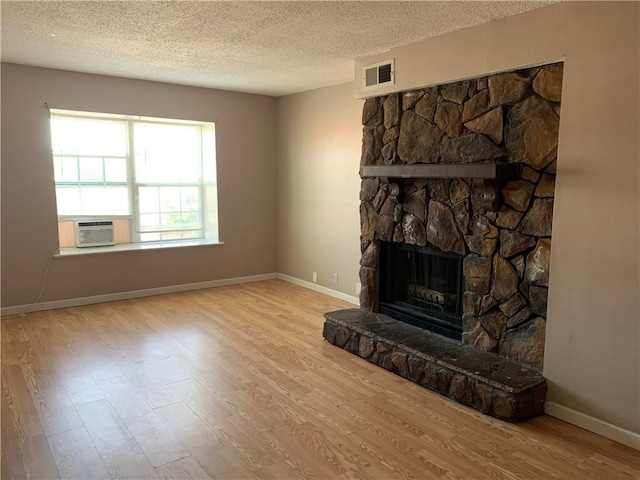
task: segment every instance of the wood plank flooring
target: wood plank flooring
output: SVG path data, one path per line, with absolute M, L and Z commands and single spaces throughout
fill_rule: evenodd
M 315 292 L 277 280 L 36 313 L 2 321 L 1 479 L 43 478 L 118 479 L 160 478 L 277 479 L 349 478 L 362 479 L 640 479 L 640 453 L 632 449 L 546 416 L 518 425 L 507 424 L 454 403 L 322 341 L 323 312 L 352 306 Z

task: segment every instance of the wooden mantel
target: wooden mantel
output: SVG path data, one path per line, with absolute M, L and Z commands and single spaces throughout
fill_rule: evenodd
M 511 163 L 500 163 L 493 162 L 489 163 L 449 164 L 413 164 L 391 165 L 369 165 L 361 166 L 360 171 L 361 178 L 372 177 L 411 178 L 467 178 L 490 179 L 501 179 L 515 177 L 518 173 L 519 165 Z

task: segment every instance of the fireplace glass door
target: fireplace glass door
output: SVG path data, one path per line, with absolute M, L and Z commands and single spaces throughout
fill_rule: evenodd
M 380 242 L 379 295 L 379 311 L 397 319 L 460 341 L 462 333 L 462 305 L 463 283 L 462 267 L 463 257 L 449 252 L 445 252 L 433 247 L 424 247 L 399 243 Z

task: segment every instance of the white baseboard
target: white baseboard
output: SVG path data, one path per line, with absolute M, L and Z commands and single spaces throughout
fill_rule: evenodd
M 255 282 L 275 279 L 278 275 L 275 273 L 264 274 L 201 282 L 168 286 L 139 290 L 107 294 L 37 303 L 32 305 L 20 305 L 0 308 L 1 316 L 18 315 L 26 311 L 30 312 L 63 308 L 129 299 L 186 291 L 231 285 Z
M 545 413 L 549 415 L 592 432 L 628 446 L 640 451 L 640 434 L 619 427 L 553 402 L 547 401 L 545 404 Z
M 359 306 L 359 299 L 356 297 L 310 282 L 299 279 L 282 273 L 278 273 L 277 278 L 293 284 L 307 288 L 324 294 Z

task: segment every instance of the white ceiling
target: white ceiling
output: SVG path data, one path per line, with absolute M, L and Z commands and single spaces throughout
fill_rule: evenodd
M 279 96 L 353 80 L 353 58 L 384 52 L 395 47 L 540 7 L 554 1 L 349 1 L 144 1 L 1 1 L 2 61 L 44 67 Z

